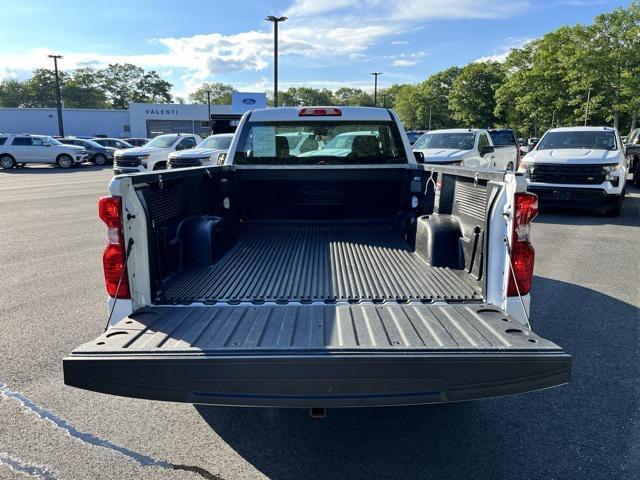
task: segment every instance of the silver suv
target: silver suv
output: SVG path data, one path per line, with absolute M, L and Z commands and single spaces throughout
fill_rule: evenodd
M 23 166 L 28 163 L 38 163 L 53 164 L 63 168 L 70 168 L 88 160 L 88 153 L 84 147 L 63 144 L 52 137 L 41 135 L 19 134 L 0 134 L 0 167 L 7 169 Z

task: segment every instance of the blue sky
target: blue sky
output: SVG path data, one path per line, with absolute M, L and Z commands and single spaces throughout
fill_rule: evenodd
M 287 15 L 290 19 L 281 26 L 280 87 L 307 86 L 337 88 L 344 85 L 371 89 L 373 80 L 368 72 L 381 71 L 380 85 L 423 81 L 428 75 L 454 65 L 461 65 L 484 58 L 504 58 L 505 52 L 562 25 L 589 22 L 598 14 L 628 5 L 629 1 L 597 0 L 283 0 L 267 2 L 256 0 L 156 1 L 4 0 L 0 13 L 3 40 L 0 44 L 0 78 L 27 78 L 34 68 L 49 66 L 48 52 L 56 52 L 65 56 L 60 65 L 65 70 L 87 65 L 99 67 L 111 62 L 129 62 L 156 71 L 173 84 L 175 94 L 185 96 L 203 81 L 218 81 L 232 84 L 241 90 L 266 91 L 272 89 L 272 26 L 263 19 L 267 15 Z

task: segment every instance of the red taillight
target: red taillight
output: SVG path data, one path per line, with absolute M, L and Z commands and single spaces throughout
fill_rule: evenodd
M 130 292 L 127 273 L 126 274 L 125 254 L 124 247 L 118 244 L 108 244 L 103 254 L 103 264 L 106 288 L 108 293 L 111 297 L 126 298 L 130 298 Z M 120 282 L 120 289 L 117 288 Z
M 342 116 L 342 111 L 337 108 L 301 108 L 299 111 L 299 116 L 303 117 L 304 116 Z
M 530 226 L 532 221 L 538 213 L 538 202 L 537 195 L 530 193 L 516 193 L 514 203 L 514 216 L 511 249 L 511 260 L 513 268 L 513 272 L 510 272 L 507 293 L 508 296 L 524 295 L 528 293 L 531 287 L 533 274 L 535 255 L 535 251 L 530 242 Z
M 121 212 L 122 206 L 120 197 L 104 197 L 99 199 L 99 216 L 103 222 L 107 225 L 108 228 L 121 228 Z
M 124 241 L 124 237 L 122 227 L 122 205 L 120 197 L 104 197 L 99 200 L 99 215 L 108 228 L 108 244 L 103 254 L 103 267 L 104 271 L 106 288 L 108 293 L 111 297 L 126 298 L 130 298 L 130 291 L 126 266 Z

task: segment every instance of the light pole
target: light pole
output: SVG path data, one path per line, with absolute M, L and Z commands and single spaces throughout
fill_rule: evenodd
M 64 138 L 64 131 L 62 113 L 61 96 L 59 74 L 58 69 L 57 60 L 64 58 L 60 55 L 54 55 L 52 54 L 47 56 L 54 59 L 54 63 L 56 86 L 56 99 L 58 116 L 58 120 L 59 136 Z
M 592 89 L 592 87 L 589 87 L 588 90 L 588 94 L 586 108 L 584 124 L 584 126 L 587 126 L 589 114 L 590 100 L 591 93 Z
M 281 16 L 282 17 L 268 16 L 265 19 L 268 21 L 273 22 L 274 26 L 274 107 L 278 107 L 278 24 L 287 20 L 287 17 Z
M 371 72 L 371 76 L 372 74 L 374 77 L 374 106 L 377 107 L 377 90 L 378 80 L 378 76 L 382 74 L 382 72 Z
M 208 117 L 208 122 L 210 133 L 212 133 L 211 113 L 211 106 L 210 97 L 211 91 L 209 90 L 206 91 L 207 97 Z

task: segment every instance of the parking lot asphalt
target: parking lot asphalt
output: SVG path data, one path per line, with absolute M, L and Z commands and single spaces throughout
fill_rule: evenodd
M 106 233 L 97 216 L 96 200 L 106 193 L 111 170 L 88 166 L 68 171 L 43 166 L 0 173 L 0 477 L 53 479 L 116 478 L 226 479 L 263 478 L 340 479 L 346 478 L 633 479 L 640 469 L 640 191 L 630 186 L 622 218 L 612 219 L 588 212 L 548 211 L 537 217 L 532 234 L 537 256 L 532 302 L 532 325 L 539 334 L 563 346 L 574 357 L 572 384 L 545 391 L 481 401 L 420 407 L 330 410 L 326 419 L 313 419 L 304 410 L 242 409 L 164 403 L 107 396 L 64 386 L 61 359 L 79 344 L 95 338 L 103 329 L 107 310 L 100 262 Z

